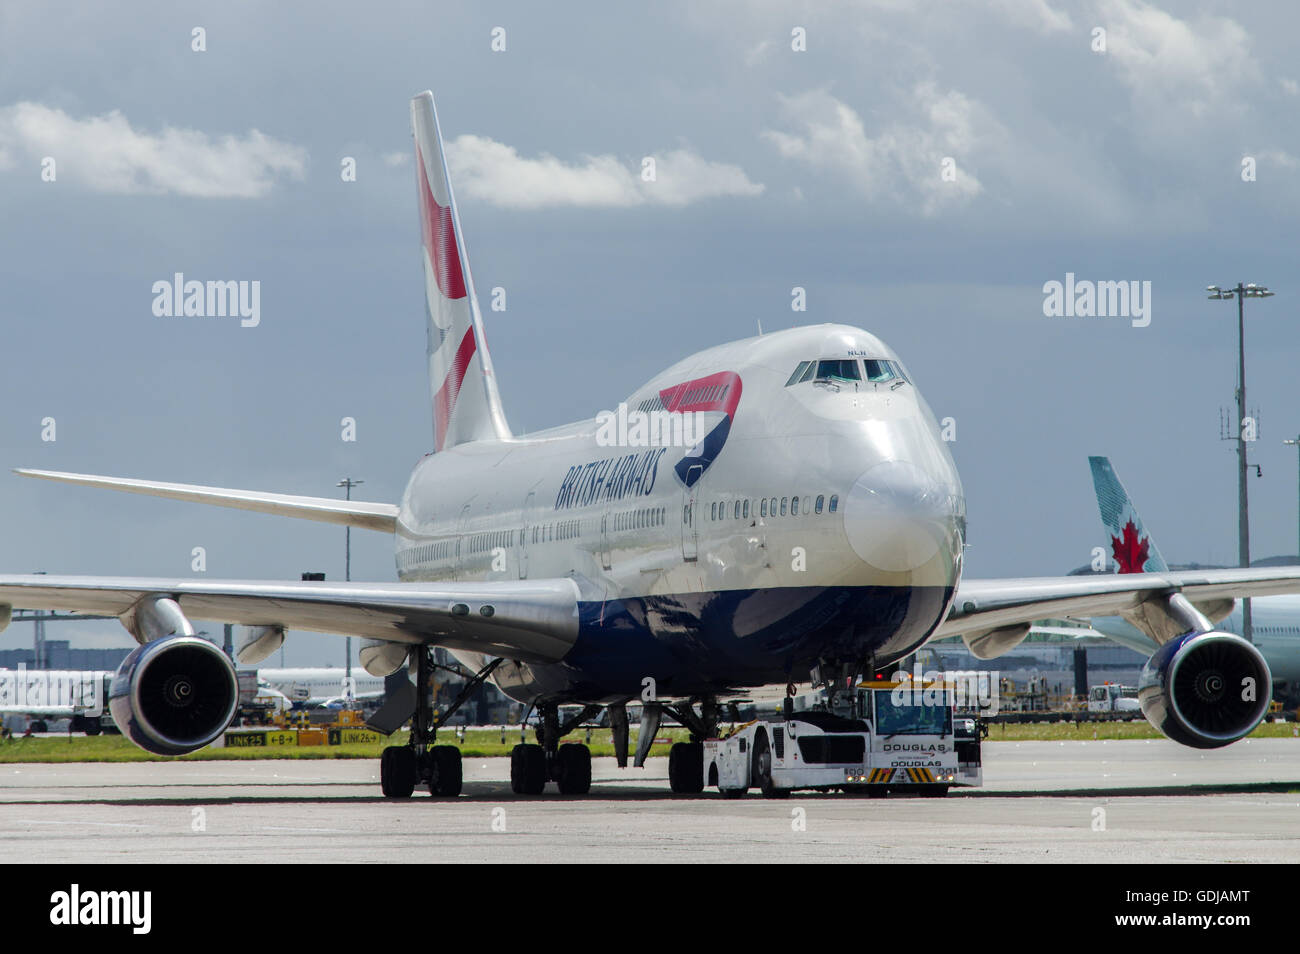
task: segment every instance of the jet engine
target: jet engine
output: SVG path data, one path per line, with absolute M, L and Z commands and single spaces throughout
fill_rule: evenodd
M 216 740 L 232 722 L 238 703 L 238 684 L 233 665 L 218 646 L 195 635 L 173 635 L 142 644 L 125 659 L 111 682 L 108 707 L 119 729 L 138 746 L 158 755 L 180 755 L 200 748 Z
M 1251 643 L 1234 634 L 1218 631 L 1191 632 L 1168 641 L 1149 658 L 1139 680 L 1139 700 L 1146 719 L 1170 739 L 1195 748 L 1216 748 L 1235 742 L 1253 730 L 1266 713 L 1272 697 L 1272 677 L 1265 658 Z

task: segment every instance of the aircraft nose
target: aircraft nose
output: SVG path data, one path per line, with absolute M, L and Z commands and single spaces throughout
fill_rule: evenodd
M 843 508 L 845 529 L 854 551 L 871 566 L 890 572 L 908 572 L 923 566 L 943 550 L 951 550 L 954 544 L 957 516 L 957 501 L 952 493 L 922 469 L 906 461 L 892 460 L 875 464 L 859 477 L 848 494 Z

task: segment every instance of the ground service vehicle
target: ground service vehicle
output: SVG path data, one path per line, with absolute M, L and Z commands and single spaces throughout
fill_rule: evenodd
M 1134 719 L 1141 717 L 1141 708 L 1136 688 L 1107 683 L 1090 688 L 1087 708 L 1089 713 L 1112 714 L 1118 717 Z
M 769 797 L 782 797 L 798 789 L 833 790 L 878 796 L 897 792 L 941 796 L 952 786 L 981 785 L 980 743 L 976 719 L 954 717 L 954 693 L 950 684 L 860 683 L 855 692 L 838 694 L 849 699 L 839 712 L 828 711 L 822 692 L 788 701 L 783 717 L 761 718 L 740 727 L 727 737 L 703 742 L 703 780 L 726 795 L 740 796 L 753 786 Z M 670 777 L 676 791 L 680 781 L 689 781 L 681 769 L 674 778 L 670 762 Z

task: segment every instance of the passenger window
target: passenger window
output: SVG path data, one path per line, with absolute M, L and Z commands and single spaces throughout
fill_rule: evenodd
M 796 496 L 791 498 L 791 515 L 798 515 L 799 509 L 799 498 Z
M 780 504 L 780 515 L 784 517 L 787 513 L 788 505 L 788 498 L 782 497 Z
M 747 498 L 743 503 L 743 517 L 748 519 L 750 514 L 750 502 Z
M 818 515 L 822 513 L 824 505 L 824 495 L 818 495 L 815 502 L 815 511 Z
M 831 495 L 829 502 L 829 512 L 834 514 L 837 510 L 838 500 L 838 495 Z
M 738 499 L 734 504 L 734 510 L 733 519 L 740 519 L 740 513 L 741 505 Z
M 711 506 L 711 520 L 717 520 L 717 504 L 715 501 Z
M 763 498 L 761 502 L 761 517 L 767 517 L 768 513 L 768 502 L 767 498 Z
M 773 517 L 777 516 L 777 509 L 778 507 L 777 498 L 774 497 L 770 499 L 769 513 Z

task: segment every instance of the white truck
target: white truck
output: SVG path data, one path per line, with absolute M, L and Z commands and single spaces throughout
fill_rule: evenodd
M 788 700 L 782 716 L 764 717 L 738 727 L 726 737 L 703 742 L 704 780 L 727 796 L 742 796 L 753 786 L 769 797 L 783 797 L 795 790 L 841 791 L 878 797 L 904 793 L 943 796 L 951 786 L 980 786 L 982 779 L 979 729 L 975 718 L 954 717 L 952 685 L 864 682 L 851 693 L 838 693 L 851 701 L 836 714 L 826 710 L 824 693 Z
M 1110 683 L 1095 686 L 1090 689 L 1087 708 L 1090 714 L 1107 714 L 1119 719 L 1135 720 L 1142 717 L 1141 707 L 1137 696 L 1137 689 Z

